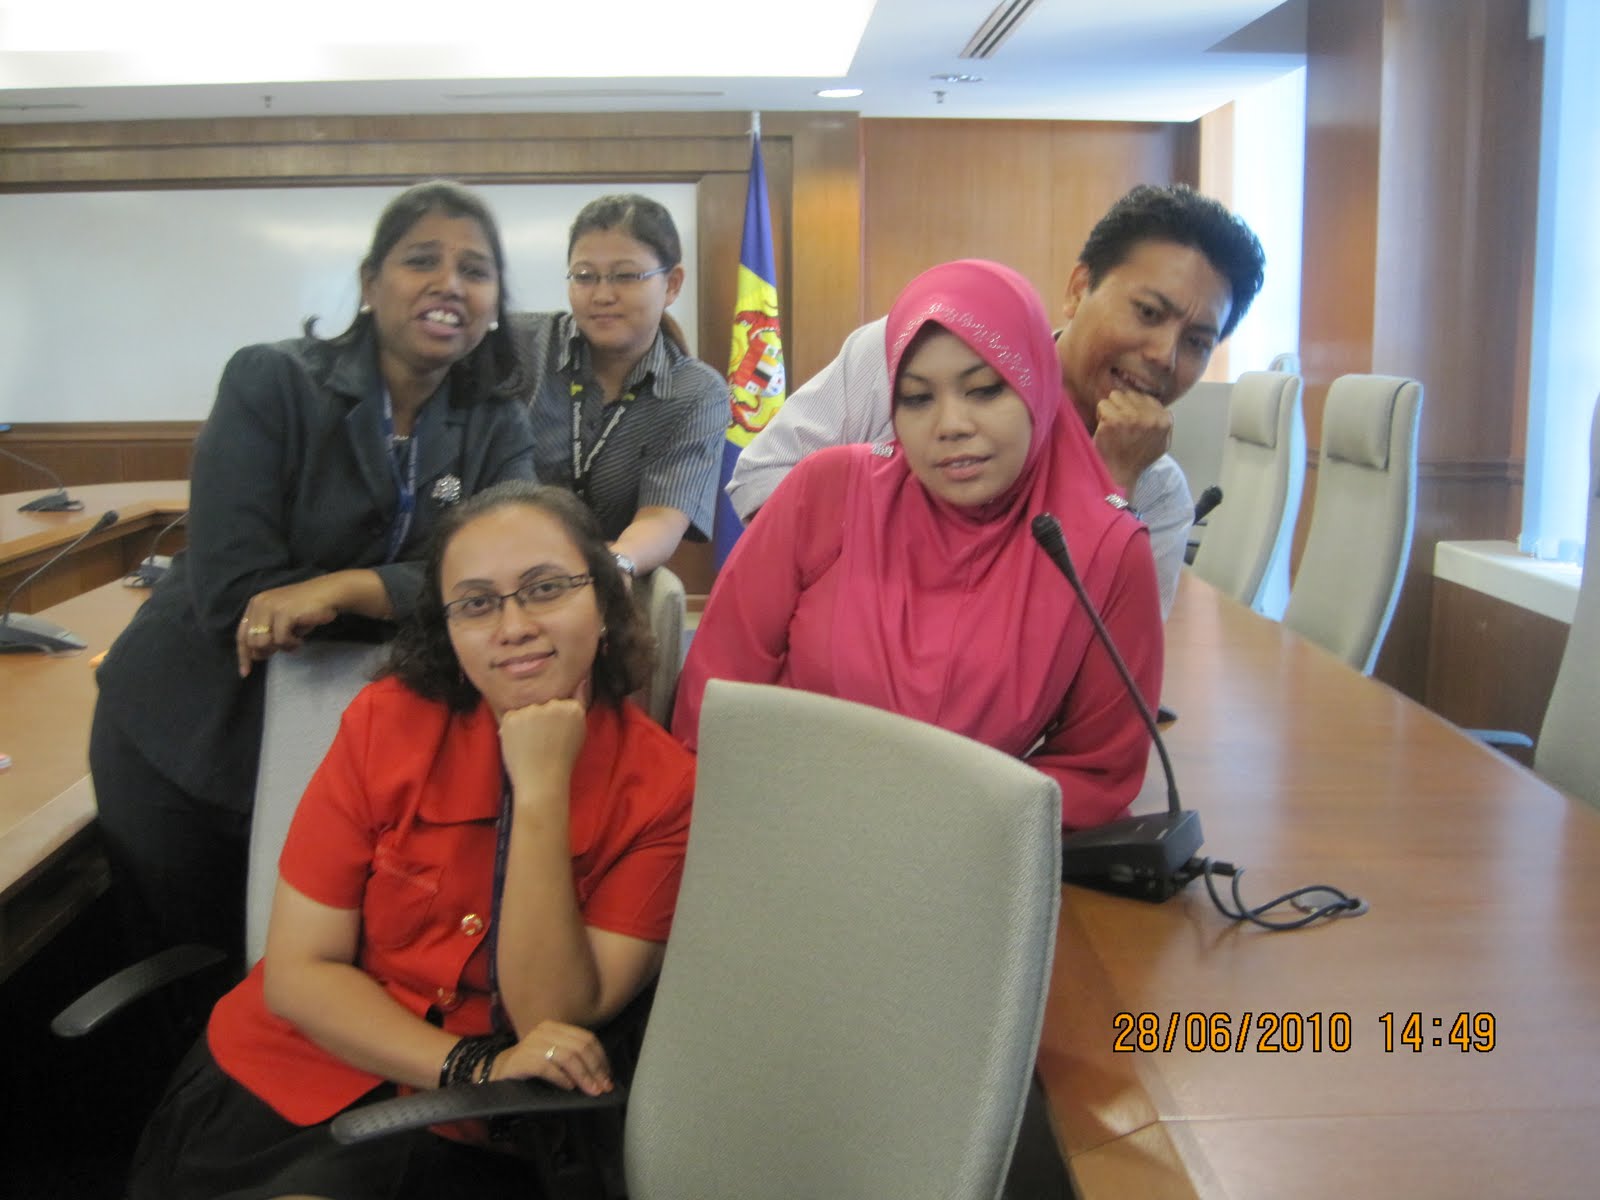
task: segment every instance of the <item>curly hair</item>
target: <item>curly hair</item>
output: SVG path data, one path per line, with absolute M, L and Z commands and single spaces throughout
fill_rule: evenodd
M 584 557 L 606 633 L 597 652 L 591 676 L 594 699 L 617 705 L 648 681 L 655 657 L 655 642 L 646 619 L 635 602 L 594 515 L 575 495 L 563 488 L 509 480 L 482 491 L 447 512 L 437 523 L 426 557 L 423 588 L 414 612 L 403 622 L 377 677 L 393 676 L 420 695 L 446 704 L 453 712 L 464 713 L 476 707 L 480 693 L 462 672 L 451 642 L 444 612 L 441 567 L 445 552 L 457 533 L 477 518 L 505 507 L 521 505 L 539 510 L 556 519 Z
M 1231 285 L 1231 310 L 1219 336 L 1228 338 L 1247 311 L 1263 284 L 1265 257 L 1261 244 L 1245 222 L 1216 200 L 1181 184 L 1167 187 L 1139 184 L 1119 199 L 1095 225 L 1077 258 L 1088 268 L 1091 289 L 1097 287 L 1106 274 L 1124 262 L 1136 245 L 1149 241 L 1167 241 L 1198 250 Z
M 488 205 L 475 193 L 457 182 L 439 179 L 413 185 L 391 200 L 380 215 L 369 249 L 359 265 L 358 276 L 363 285 L 375 277 L 390 251 L 421 219 L 433 213 L 476 221 L 490 247 L 500 283 L 495 321 L 498 327 L 488 332 L 476 348 L 450 369 L 453 402 L 466 404 L 483 398 L 515 396 L 526 389 L 525 366 L 513 340 L 509 318 L 510 300 L 506 281 L 506 260 L 498 225 Z M 333 345 L 347 345 L 368 334 L 373 329 L 373 314 L 369 311 L 358 313 L 347 329 L 327 340 Z M 304 334 L 313 338 L 317 317 L 311 316 L 304 323 Z

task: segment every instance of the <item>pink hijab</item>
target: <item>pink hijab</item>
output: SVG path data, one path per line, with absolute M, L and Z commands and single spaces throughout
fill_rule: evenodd
M 848 483 L 833 650 L 837 694 L 948 728 L 1015 755 L 1025 751 L 1058 711 L 1094 634 L 1064 579 L 1031 537 L 1030 522 L 1042 511 L 1058 516 L 1075 566 L 1097 608 L 1104 604 L 1125 546 L 1143 526 L 1105 501 L 1114 486 L 1065 394 L 1054 340 L 1042 302 L 1024 277 L 997 263 L 964 259 L 927 270 L 907 287 L 890 310 L 885 338 L 891 382 L 914 336 L 930 321 L 958 337 L 998 371 L 1025 402 L 1032 419 L 1032 435 L 1021 473 L 1008 492 L 978 509 L 960 509 L 931 495 L 911 472 L 899 444 L 857 448 Z

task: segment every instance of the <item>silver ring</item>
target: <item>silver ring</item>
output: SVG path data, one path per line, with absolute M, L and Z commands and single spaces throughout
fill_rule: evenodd
M 546 1051 L 544 1056 L 547 1061 L 553 1061 L 557 1047 L 553 1045 Z

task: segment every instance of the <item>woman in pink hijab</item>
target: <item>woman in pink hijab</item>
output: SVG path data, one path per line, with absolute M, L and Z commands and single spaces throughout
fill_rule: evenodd
M 828 448 L 808 456 L 789 474 L 741 538 L 716 581 L 681 677 L 672 729 L 693 750 L 705 682 L 717 678 L 790 686 L 872 705 L 946 728 L 1020 757 L 1055 778 L 1063 789 L 1063 826 L 1082 829 L 1122 815 L 1143 781 L 1149 736 L 1078 600 L 1031 535 L 1030 522 L 1041 512 L 1058 516 L 1074 565 L 1146 699 L 1154 706 L 1162 669 L 1162 627 L 1154 567 L 1145 526 L 1110 500 L 1116 492 L 1081 422 L 1070 417 L 1045 308 L 1026 279 L 1000 264 L 966 259 L 932 268 L 910 283 L 891 309 L 886 333 L 896 439 L 892 443 Z

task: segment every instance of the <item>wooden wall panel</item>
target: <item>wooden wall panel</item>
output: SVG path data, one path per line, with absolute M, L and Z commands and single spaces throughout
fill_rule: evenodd
M 862 122 L 865 166 L 864 214 L 865 306 L 868 318 L 882 315 L 905 284 L 924 268 L 958 257 L 985 257 L 1007 263 L 1027 276 L 1053 309 L 1059 305 L 1070 270 L 1091 227 L 1112 203 L 1135 183 L 1197 182 L 1197 137 L 1193 125 L 1081 122 L 873 120 Z
M 96 422 L 51 424 L 43 423 L 17 424 L 0 439 L 0 446 L 46 467 L 61 477 L 68 485 L 153 480 L 187 479 L 198 422 Z M 0 493 L 50 488 L 47 476 L 0 456 Z
M 1381 67 L 1382 0 L 1320 0 L 1308 9 L 1305 170 L 1302 270 L 1301 362 L 1305 382 L 1303 405 L 1310 446 L 1319 446 L 1322 403 L 1328 384 L 1339 374 L 1370 371 L 1376 263 Z
M 1370 372 L 1418 377 L 1426 389 L 1420 434 L 1417 529 L 1406 583 L 1376 675 L 1417 699 L 1425 698 L 1432 609 L 1432 557 L 1438 539 L 1512 537 L 1521 488 L 1521 411 L 1526 402 L 1525 355 L 1534 228 L 1538 118 L 1539 45 L 1527 41 L 1525 0 L 1313 0 L 1308 12 L 1307 145 L 1302 343 L 1308 440 L 1315 456 L 1327 386 L 1339 374 Z M 1302 544 L 1314 502 L 1315 470 L 1309 473 L 1297 544 Z
M 1568 639 L 1569 627 L 1564 623 L 1496 599 L 1446 580 L 1436 580 L 1433 589 L 1431 639 L 1425 701 L 1431 709 L 1466 728 L 1513 730 L 1537 738 Z M 1505 663 L 1515 663 L 1515 671 L 1502 670 Z

